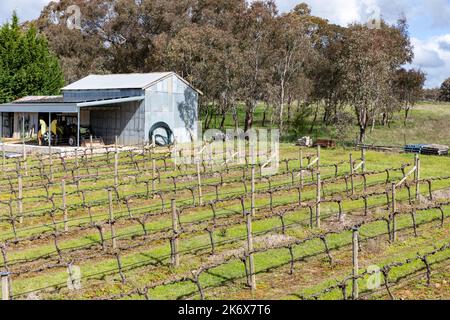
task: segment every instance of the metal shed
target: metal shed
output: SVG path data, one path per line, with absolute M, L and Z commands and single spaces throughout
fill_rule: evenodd
M 28 97 L 6 104 L 0 105 L 1 120 L 0 127 L 2 137 L 12 136 L 11 132 L 37 132 L 38 128 L 37 114 L 48 113 L 50 122 L 52 114 L 58 113 L 76 115 L 78 130 L 78 146 L 80 142 L 79 131 L 80 125 L 89 125 L 96 136 L 102 137 L 105 143 L 113 143 L 117 136 L 118 144 L 127 145 L 139 144 L 152 140 L 152 135 L 157 137 L 157 130 L 168 128 L 176 141 L 182 143 L 197 139 L 198 99 L 202 93 L 174 72 L 162 73 L 97 75 L 91 75 L 62 88 L 62 96 L 48 97 Z M 25 117 L 32 118 L 27 124 L 34 130 L 24 130 Z M 15 125 L 10 124 L 11 113 L 15 118 L 23 121 L 14 121 Z M 6 127 L 15 127 L 8 131 Z M 17 122 L 22 122 L 18 127 Z

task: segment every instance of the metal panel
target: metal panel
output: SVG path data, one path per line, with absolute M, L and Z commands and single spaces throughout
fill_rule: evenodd
M 95 106 L 91 108 L 91 117 L 92 129 L 97 136 L 102 136 L 106 144 L 113 144 L 117 135 L 119 143 L 125 145 L 142 143 L 143 139 L 143 125 L 141 125 L 140 115 L 143 111 L 144 107 L 144 102 L 129 102 L 116 105 L 115 109 L 108 110 L 108 108 L 101 108 L 101 110 L 96 110 Z
M 160 73 L 129 74 L 92 75 L 90 75 L 63 88 L 63 91 L 70 90 L 97 90 L 120 89 L 143 89 L 159 80 L 172 74 L 171 72 L 162 72 Z
M 27 112 L 40 113 L 38 112 L 47 113 L 49 112 L 54 113 L 77 113 L 77 105 L 74 103 L 52 103 L 44 104 L 46 103 L 28 104 L 24 104 L 0 104 L 0 112 Z

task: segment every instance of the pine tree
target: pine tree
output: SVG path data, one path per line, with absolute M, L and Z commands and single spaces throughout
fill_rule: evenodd
M 12 22 L 4 24 L 0 29 L 0 103 L 8 102 L 29 95 L 54 95 L 59 93 L 61 88 L 64 84 L 64 78 L 57 57 L 50 52 L 47 41 L 42 35 L 38 34 L 36 28 L 32 25 L 26 29 L 20 26 L 16 12 L 12 17 Z

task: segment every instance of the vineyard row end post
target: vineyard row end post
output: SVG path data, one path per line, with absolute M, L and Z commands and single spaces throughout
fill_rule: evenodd
M 255 270 L 253 252 L 253 244 L 252 223 L 252 216 L 251 212 L 245 211 L 244 212 L 245 216 L 246 214 L 247 237 L 247 244 L 249 267 L 249 274 L 250 272 L 249 278 L 250 282 L 249 284 L 253 292 L 254 291 L 256 290 L 256 285 Z
M 420 196 L 420 181 L 419 183 L 420 177 L 420 159 L 419 154 L 415 154 L 415 168 L 416 166 L 414 181 L 415 179 L 416 189 L 416 194 L 415 196 L 416 200 L 419 200 Z
M 353 155 L 350 153 L 349 157 L 350 171 L 351 189 L 351 194 L 354 195 L 354 170 L 353 159 Z
M 179 254 L 178 249 L 179 245 L 178 234 L 179 231 L 178 220 L 176 205 L 176 201 L 175 199 L 171 199 L 172 217 L 172 225 L 173 231 L 172 246 L 171 244 L 172 250 L 172 256 L 171 258 L 173 267 L 178 267 L 179 265 Z
M 396 214 L 397 210 L 396 203 L 396 184 L 394 183 L 392 183 L 392 193 L 391 198 L 392 203 L 391 208 L 391 212 L 392 232 L 392 241 L 395 242 L 397 238 L 396 223 Z
M 352 278 L 352 296 L 353 300 L 357 300 L 359 297 L 358 277 L 359 271 L 359 262 L 358 258 L 359 242 L 358 244 L 359 238 L 359 232 L 358 228 L 354 227 L 352 231 L 352 271 L 353 269 Z
M 317 173 L 317 177 L 316 196 L 316 227 L 319 228 L 321 227 L 321 222 L 320 213 L 321 207 L 320 209 L 321 201 L 321 178 L 320 173 Z
M 1 283 L 2 300 L 6 300 L 5 301 L 10 299 L 9 294 L 9 273 L 5 272 L 1 272 L 3 273 L 0 273 Z

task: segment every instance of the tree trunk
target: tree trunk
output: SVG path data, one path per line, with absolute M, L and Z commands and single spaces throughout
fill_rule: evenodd
M 362 144 L 364 143 L 366 131 L 366 127 L 362 125 L 360 125 L 359 139 L 359 143 Z
M 247 102 L 246 105 L 246 109 L 245 122 L 244 131 L 246 132 L 250 129 L 251 129 L 253 125 L 254 107 L 253 109 L 254 104 L 251 102 Z
M 292 115 L 292 97 L 293 96 L 289 95 L 288 99 L 288 103 L 287 105 L 288 109 L 287 111 L 288 117 L 287 121 L 289 125 L 291 123 Z
M 262 126 L 263 127 L 265 127 L 266 117 L 267 112 L 269 107 L 269 105 L 267 102 L 266 105 L 265 109 L 263 113 Z
M 220 127 L 221 132 L 222 131 L 224 130 L 224 126 L 226 119 L 226 112 L 224 112 L 223 111 L 222 116 Z
M 408 105 L 405 109 L 405 114 L 404 125 L 406 128 L 408 119 L 409 116 L 410 108 Z

